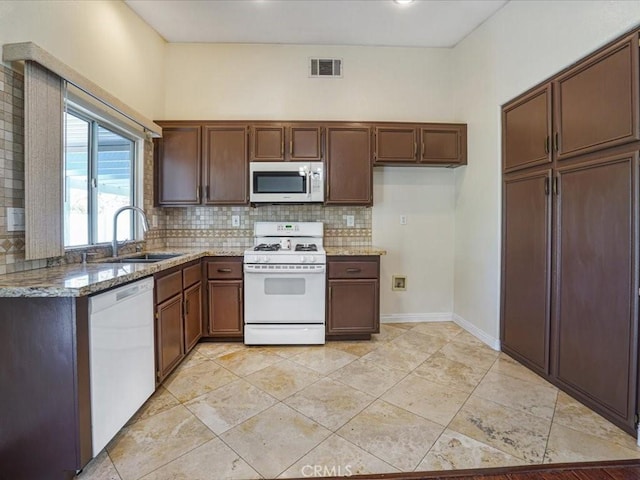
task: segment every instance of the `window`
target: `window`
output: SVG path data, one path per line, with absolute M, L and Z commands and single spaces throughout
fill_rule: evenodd
M 111 242 L 113 235 L 113 216 L 120 207 L 136 204 L 136 138 L 78 110 L 67 108 L 64 114 L 65 128 L 64 184 L 64 247 L 72 247 Z M 136 239 L 136 220 L 129 211 L 125 211 L 118 217 L 118 240 Z

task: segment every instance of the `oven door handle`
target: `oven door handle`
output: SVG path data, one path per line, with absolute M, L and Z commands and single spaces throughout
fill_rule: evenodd
M 309 270 L 292 270 L 280 269 L 282 270 L 274 269 L 253 269 L 249 266 L 245 266 L 244 273 L 248 274 L 265 275 L 281 274 L 296 275 L 307 275 L 324 274 L 326 270 L 324 266 L 321 268 Z

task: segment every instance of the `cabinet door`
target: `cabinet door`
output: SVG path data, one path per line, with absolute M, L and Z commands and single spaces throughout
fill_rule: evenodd
M 412 126 L 404 127 L 376 127 L 374 135 L 375 141 L 375 147 L 374 160 L 376 164 L 413 163 L 417 162 L 418 141 L 416 128 Z
M 372 205 L 372 174 L 370 129 L 366 127 L 357 127 L 327 127 L 327 173 L 326 204 L 363 205 Z
M 183 333 L 182 308 L 183 296 L 180 294 L 158 305 L 156 311 L 156 344 L 157 351 L 156 355 L 158 364 L 158 381 L 162 381 L 181 360 L 184 356 Z
M 199 125 L 176 125 L 164 124 L 163 129 L 163 138 L 156 142 L 156 167 L 157 177 L 156 204 L 163 206 L 190 205 L 200 204 L 201 172 L 201 129 Z
M 629 428 L 633 428 L 635 406 L 637 322 L 638 277 L 637 244 L 637 153 L 602 158 L 595 161 L 558 169 L 559 180 L 555 238 L 556 252 L 556 288 L 554 300 L 554 368 L 557 379 L 580 396 L 586 403 Z
M 280 161 L 284 160 L 284 127 L 280 126 L 251 126 L 251 161 Z
M 345 279 L 343 280 L 328 280 L 328 303 L 327 334 L 358 334 L 377 333 L 379 329 L 379 312 L 378 308 L 379 296 L 379 279 Z
M 420 163 L 425 164 L 438 164 L 450 166 L 467 165 L 466 141 L 467 143 L 466 125 L 462 124 L 435 124 L 421 128 L 421 148 Z
M 558 160 L 640 139 L 638 120 L 639 105 L 638 100 L 639 80 L 638 43 L 638 34 L 635 33 L 576 66 L 560 77 L 554 83 L 555 112 L 557 125 L 554 141 Z
M 502 114 L 502 143 L 503 167 L 505 173 L 528 167 L 552 162 L 551 149 L 552 124 L 551 119 L 552 103 L 551 84 L 547 84 L 511 102 L 503 107 Z
M 248 159 L 247 154 L 248 140 L 247 135 L 248 127 L 243 125 L 238 126 L 210 125 L 204 125 L 203 130 L 204 139 L 203 146 L 203 157 L 205 177 L 204 188 L 204 194 L 205 204 L 214 205 L 235 205 L 248 203 Z
M 292 161 L 317 161 L 322 160 L 322 154 L 321 141 L 322 135 L 320 127 L 291 125 L 289 128 L 289 144 L 288 159 Z
M 202 287 L 200 282 L 184 290 L 184 343 L 185 353 L 188 353 L 197 343 L 203 334 L 202 319 Z
M 209 323 L 209 335 L 216 337 L 235 337 L 242 336 L 243 332 L 243 308 L 242 304 L 243 300 L 242 281 L 210 281 L 208 283 Z
M 549 374 L 550 283 L 551 215 L 550 181 L 551 171 L 547 169 L 538 172 L 522 175 L 505 176 L 503 190 L 503 231 L 501 340 L 504 351 L 514 356 L 541 374 Z

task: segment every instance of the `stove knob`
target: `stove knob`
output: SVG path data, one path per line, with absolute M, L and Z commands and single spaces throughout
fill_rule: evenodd
M 249 260 L 249 263 L 256 263 L 260 260 L 259 259 L 258 257 L 254 255 L 255 256 L 250 256 L 248 260 Z
M 313 256 L 309 256 L 308 259 L 309 262 L 314 263 L 316 262 L 316 258 Z
M 300 262 L 303 263 L 307 260 L 306 259 L 305 256 L 300 256 Z
M 262 262 L 264 263 L 268 263 L 269 261 L 269 257 L 267 256 L 263 256 L 261 259 Z

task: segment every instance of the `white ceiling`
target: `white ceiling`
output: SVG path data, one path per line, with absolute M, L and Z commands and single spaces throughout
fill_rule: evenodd
M 388 0 L 124 0 L 135 12 L 169 42 L 226 43 L 258 43 L 281 44 L 444 47 L 454 46 L 505 4 L 509 0 L 417 0 L 407 5 L 400 5 Z

